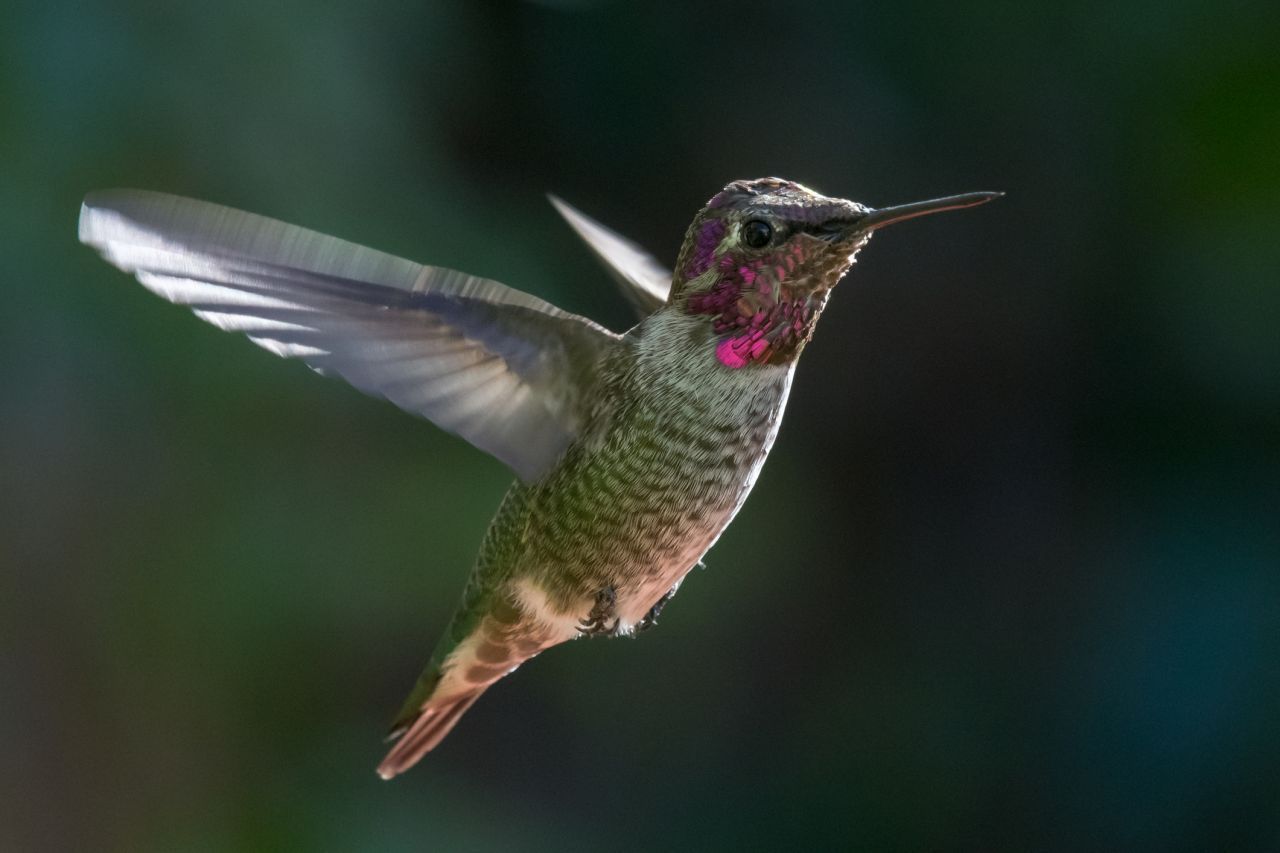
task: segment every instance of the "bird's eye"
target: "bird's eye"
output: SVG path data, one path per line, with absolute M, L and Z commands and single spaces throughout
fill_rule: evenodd
M 762 220 L 752 220 L 745 223 L 742 227 L 742 240 L 749 247 L 758 249 L 768 245 L 773 235 L 773 228 L 766 222 Z

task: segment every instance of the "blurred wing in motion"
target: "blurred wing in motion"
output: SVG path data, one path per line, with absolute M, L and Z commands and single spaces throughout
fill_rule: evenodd
M 600 358 L 619 338 L 593 323 L 502 284 L 442 268 L 426 266 L 257 215 L 171 195 L 133 190 L 115 190 L 89 194 L 81 208 L 79 240 L 98 249 L 107 261 L 136 277 L 149 289 L 223 329 L 242 332 L 260 346 L 281 356 L 299 358 L 322 373 L 339 375 L 363 391 L 386 398 L 407 411 L 422 415 L 498 458 L 529 483 L 551 467 L 581 428 Z
M 642 319 L 650 315 L 665 303 L 671 286 L 672 274 L 651 255 L 629 240 L 589 217 L 554 195 L 548 194 L 549 200 L 575 231 L 591 248 L 621 286 L 625 296 Z

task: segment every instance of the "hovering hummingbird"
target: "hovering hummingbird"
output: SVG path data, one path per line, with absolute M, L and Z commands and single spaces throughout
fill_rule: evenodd
M 402 773 L 435 747 L 488 687 L 549 646 L 587 635 L 629 635 L 647 629 L 742 506 L 776 437 L 797 362 L 833 289 L 876 229 L 914 217 L 981 204 L 1002 194 L 979 192 L 879 209 L 822 195 L 791 181 L 769 178 L 731 183 L 707 202 L 690 225 L 672 273 L 624 238 L 552 196 L 558 210 L 614 274 L 640 315 L 639 323 L 622 335 L 494 281 L 409 261 L 259 216 L 181 197 L 134 190 L 92 192 L 82 206 L 78 237 L 149 289 L 221 328 L 241 332 L 271 353 L 296 358 L 436 423 L 507 463 L 517 476 L 491 523 L 457 611 L 391 729 L 395 743 L 377 770 L 384 779 Z

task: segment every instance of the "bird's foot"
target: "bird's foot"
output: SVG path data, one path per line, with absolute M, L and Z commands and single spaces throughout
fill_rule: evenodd
M 658 617 L 668 602 L 673 598 L 679 586 L 674 586 L 661 598 L 655 603 L 641 620 L 636 624 L 635 631 L 637 634 L 641 632 L 646 631 L 656 626 Z
M 604 634 L 609 635 L 616 634 L 619 626 L 619 618 L 616 613 L 616 591 L 611 585 L 602 589 L 597 593 L 594 604 L 586 619 L 580 623 L 579 629 L 583 634 L 592 636 Z

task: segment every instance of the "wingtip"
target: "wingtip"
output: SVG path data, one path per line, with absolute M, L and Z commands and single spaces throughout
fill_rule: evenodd
M 603 229 L 601 225 L 558 196 L 548 191 L 546 197 L 567 224 L 598 253 L 599 249 L 593 239 L 593 234 Z
M 79 242 L 99 248 L 99 241 L 103 234 L 104 222 L 103 217 L 113 214 L 120 215 L 122 204 L 130 198 L 137 198 L 147 193 L 147 191 L 123 188 L 94 189 L 86 193 L 81 203 L 77 229 Z
M 91 209 L 88 195 L 82 202 L 80 208 L 77 225 L 77 236 L 80 243 L 87 243 L 89 224 L 87 221 L 88 216 Z
M 564 220 L 598 255 L 602 252 L 598 242 L 602 235 L 608 235 L 616 239 L 622 239 L 612 234 L 608 229 L 563 199 L 551 192 L 546 192 L 547 198 Z M 607 254 L 603 258 L 608 262 Z
M 545 193 L 546 198 L 562 217 L 573 224 L 578 212 L 575 208 L 553 192 L 549 191 Z
M 103 208 L 102 199 L 113 191 L 95 190 L 87 193 L 82 201 L 78 218 L 77 235 L 80 242 L 87 245 L 95 245 L 94 240 L 98 230 L 98 215 Z

